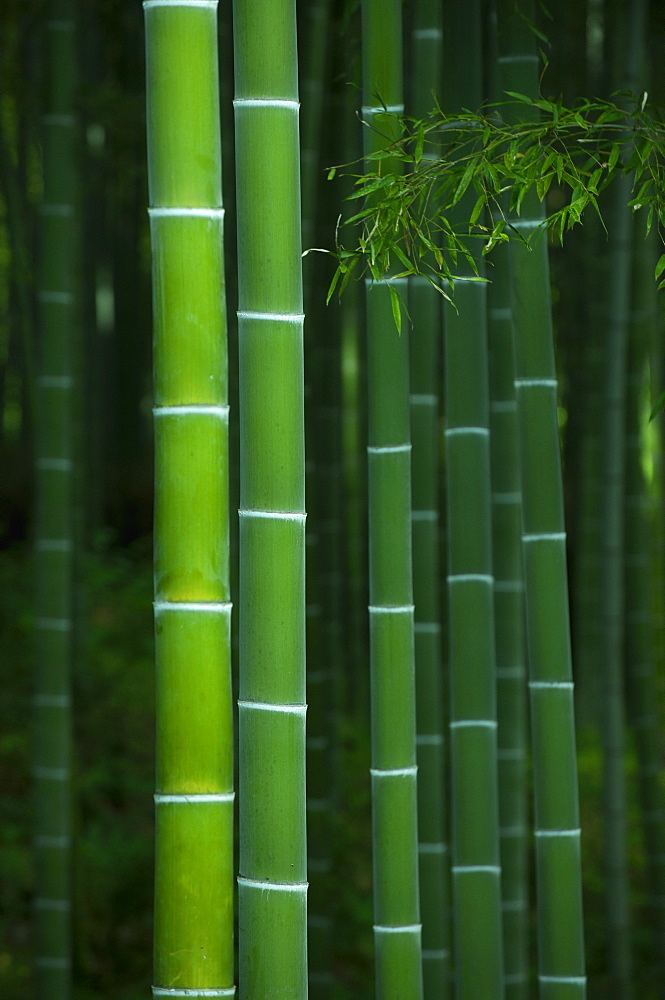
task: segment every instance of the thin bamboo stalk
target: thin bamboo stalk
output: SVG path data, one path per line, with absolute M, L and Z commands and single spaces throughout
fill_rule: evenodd
M 294 0 L 246 0 L 234 3 L 235 116 L 239 291 L 240 463 L 240 667 L 239 734 L 240 850 L 238 889 L 239 911 L 239 983 L 245 1000 L 307 997 L 305 741 L 305 525 L 304 498 L 303 343 L 296 20 Z
M 526 601 L 527 641 L 533 756 L 540 1000 L 571 1000 L 585 997 L 580 836 L 564 518 L 557 410 L 557 384 L 551 325 L 549 274 L 546 238 L 539 239 L 529 249 L 523 241 L 512 241 L 513 309 L 515 328 L 515 368 L 520 446 L 523 521 L 522 536 Z M 500 88 L 538 96 L 538 60 L 528 22 L 517 16 L 510 1 L 499 6 Z M 533 235 L 543 217 L 542 206 L 535 200 L 524 200 L 521 218 L 511 221 L 525 240 Z M 521 10 L 529 17 L 534 13 L 529 5 Z
M 154 343 L 155 516 L 154 576 L 157 692 L 157 718 L 154 973 L 153 997 L 203 996 L 232 997 L 235 993 L 233 935 L 233 742 L 230 646 L 227 365 L 224 296 L 223 227 L 217 57 L 217 0 L 145 0 L 148 162 L 153 273 Z
M 409 310 L 414 329 L 410 338 L 413 515 L 412 519 L 413 573 L 415 614 L 414 626 L 418 784 L 419 880 L 423 934 L 423 984 L 425 1000 L 441 1000 L 450 995 L 452 980 L 450 945 L 450 860 L 446 821 L 446 762 L 444 732 L 444 690 L 441 612 L 439 535 L 440 431 L 439 425 L 442 311 L 442 298 L 425 277 L 411 277 L 409 284 Z M 442 5 L 437 2 L 422 2 L 414 10 L 411 38 L 411 85 L 409 95 L 409 113 L 422 118 L 432 109 L 433 92 L 439 92 L 442 73 Z
M 612 280 L 609 292 L 603 410 L 602 593 L 603 726 L 604 800 L 608 962 L 613 991 L 620 1000 L 630 1000 L 633 994 L 627 847 L 624 695 L 624 526 L 626 385 L 632 257 L 633 210 L 629 206 L 631 191 L 630 177 L 621 177 L 616 183 L 610 233 L 611 270 Z M 621 76 L 625 85 L 635 89 L 639 76 L 638 57 L 643 45 L 647 4 L 645 0 L 631 4 L 622 21 L 621 38 L 623 42 Z
M 510 278 L 507 255 L 499 254 L 494 259 L 489 296 L 490 412 L 494 586 L 496 650 L 500 840 L 506 1000 L 526 998 L 529 984 L 528 965 L 528 903 L 527 728 L 526 673 L 523 620 L 524 612 L 524 590 L 521 562 L 521 500 L 514 373 L 513 325 L 510 303 Z
M 528 756 L 526 679 L 524 624 L 524 589 L 521 559 L 521 500 L 514 347 L 510 260 L 507 247 L 498 247 L 492 255 L 491 280 L 488 286 L 488 327 L 492 508 L 492 548 L 493 552 L 497 695 L 499 810 L 499 836 L 502 877 L 505 1000 L 526 1000 L 529 987 L 528 911 L 529 905 L 528 868 L 527 762 Z M 498 100 L 496 3 L 491 4 L 488 38 L 488 93 L 492 101 Z
M 411 529 L 411 454 L 409 408 L 409 343 L 406 331 L 398 335 L 393 320 L 391 293 L 405 289 L 406 281 L 388 276 L 382 282 L 367 282 L 368 485 L 369 497 L 371 710 L 372 720 L 372 760 L 371 764 L 374 884 L 374 921 L 377 997 L 381 1000 L 420 1000 L 422 993 L 421 925 L 419 916 L 415 723 L 414 617 L 412 581 Z M 403 111 L 402 84 L 402 34 L 400 1 L 363 0 L 362 9 L 363 81 L 366 154 L 385 146 L 391 127 L 390 111 Z M 397 169 L 396 164 L 387 164 L 385 169 Z
M 637 758 L 637 778 L 641 827 L 647 862 L 651 939 L 651 982 L 662 981 L 664 961 L 660 945 L 665 929 L 665 856 L 662 850 L 665 827 L 665 803 L 659 777 L 662 771 L 663 748 L 655 659 L 655 623 L 653 590 L 655 513 L 654 497 L 650 496 L 643 466 L 650 427 L 645 426 L 644 387 L 648 383 L 647 362 L 654 339 L 657 313 L 656 288 L 653 279 L 653 262 L 656 258 L 655 233 L 647 240 L 634 233 L 633 296 L 626 388 L 625 585 L 625 600 L 627 720 L 633 731 Z
M 49 66 L 43 148 L 44 193 L 40 216 L 41 249 L 38 272 L 40 339 L 35 396 L 36 409 L 35 440 L 36 463 L 35 486 L 37 501 L 35 534 L 36 604 L 36 669 L 34 703 L 35 895 L 35 994 L 38 1000 L 68 1000 L 71 994 L 71 877 L 72 795 L 71 671 L 73 652 L 74 464 L 74 327 L 76 312 L 76 216 L 75 212 L 76 130 L 74 111 L 76 57 L 74 7 L 72 0 L 57 0 L 45 25 L 46 51 Z
M 455 307 L 446 305 L 444 347 L 448 586 L 450 699 L 451 833 L 456 995 L 460 1000 L 503 997 L 503 958 L 498 798 L 496 690 L 492 551 L 486 285 L 475 279 L 469 267 L 460 259 L 454 287 Z M 478 108 L 482 102 L 482 35 L 480 3 L 453 4 L 447 34 L 447 52 L 453 72 L 446 76 L 443 108 L 457 113 L 463 107 Z M 459 205 L 455 219 L 462 227 L 470 209 L 467 198 Z

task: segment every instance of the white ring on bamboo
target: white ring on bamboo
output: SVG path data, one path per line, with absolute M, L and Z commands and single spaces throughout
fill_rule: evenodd
M 441 39 L 443 36 L 441 29 L 435 28 L 425 28 L 423 29 L 417 29 L 413 31 L 413 37 L 419 39 Z
M 154 206 L 147 209 L 150 218 L 161 217 L 189 217 L 219 219 L 223 221 L 225 213 L 224 208 L 210 207 L 202 207 Z
M 67 781 L 70 775 L 70 771 L 66 768 L 58 768 L 37 766 L 33 770 L 33 775 L 36 779 L 59 781 Z
M 223 420 L 227 420 L 229 415 L 229 405 L 199 404 L 185 404 L 187 405 L 157 406 L 153 407 L 153 416 L 205 415 L 210 415 L 218 417 Z
M 226 614 L 232 611 L 233 605 L 229 602 L 180 602 L 158 601 L 153 604 L 155 614 L 159 614 L 166 611 L 189 611 Z
M 155 804 L 180 804 L 217 803 L 226 804 L 234 802 L 235 798 L 235 792 L 230 792 L 226 793 L 195 793 L 169 794 L 155 793 L 153 797 Z
M 482 873 L 482 872 L 500 875 L 501 870 L 500 866 L 486 865 L 451 865 L 451 870 L 454 874 L 473 873 Z
M 418 852 L 425 854 L 443 854 L 447 853 L 447 845 L 441 842 L 434 843 L 420 842 L 418 845 Z
M 303 512 L 281 511 L 271 511 L 247 509 L 238 509 L 238 515 L 242 517 L 253 517 L 271 519 L 298 521 L 305 522 L 307 514 Z
M 401 768 L 386 769 L 370 768 L 370 775 L 373 777 L 403 777 L 416 776 L 418 770 L 417 765 Z
M 259 320 L 263 320 L 273 322 L 285 322 L 297 324 L 303 323 L 305 318 L 305 313 L 281 313 L 257 311 L 239 310 L 237 314 L 238 319 Z
M 265 703 L 254 701 L 237 700 L 238 708 L 253 709 L 259 711 L 267 711 L 278 712 L 295 715 L 305 716 L 307 709 L 307 705 Z
M 452 574 L 447 577 L 448 583 L 467 582 L 482 582 L 492 586 L 494 582 L 494 576 L 490 574 L 478 574 L 468 573 L 466 574 Z
M 152 992 L 153 996 L 176 997 L 234 997 L 236 990 L 235 986 L 227 988 L 216 989 L 214 988 L 166 988 L 152 986 Z M 165 0 L 157 0 L 158 6 L 160 2 L 164 4 Z M 148 2 L 155 2 L 155 0 L 148 0 Z
M 374 286 L 391 285 L 408 283 L 409 278 L 394 276 L 396 277 L 375 278 L 371 277 L 365 277 L 365 285 L 370 287 Z
M 216 8 L 218 4 L 218 0 L 143 0 L 143 5 L 144 9 L 155 7 L 164 6 L 201 7 Z
M 544 689 L 549 688 L 556 688 L 572 690 L 574 686 L 573 681 L 529 681 L 529 687 L 532 688 Z
M 414 924 L 412 925 L 401 925 L 397 926 L 391 925 L 373 925 L 374 931 L 378 933 L 398 933 L 421 934 L 422 928 L 422 924 Z
M 70 459 L 56 458 L 38 458 L 36 462 L 37 469 L 52 471 L 71 471 L 73 467 L 73 463 Z
M 234 108 L 243 106 L 250 107 L 276 107 L 290 110 L 299 111 L 300 107 L 300 102 L 288 99 L 268 98 L 253 98 L 249 99 L 241 98 L 233 99 L 233 104 Z
M 415 739 L 416 745 L 443 745 L 444 740 L 443 735 L 439 733 L 433 734 L 417 734 Z
M 50 304 L 69 305 L 73 303 L 73 294 L 69 292 L 43 290 L 39 290 L 37 296 L 39 301 L 46 304 Z
M 536 386 L 556 388 L 558 385 L 558 380 L 555 378 L 544 377 L 542 378 L 516 378 L 514 383 L 516 389 L 523 387 Z
M 415 609 L 415 605 L 392 606 L 393 605 L 369 605 L 368 610 L 370 614 L 376 613 L 379 614 L 412 614 Z
M 540 982 L 563 983 L 575 983 L 581 985 L 586 984 L 587 980 L 586 976 L 559 976 L 539 975 L 538 978 Z
M 515 219 L 513 220 L 509 220 L 509 225 L 517 229 L 524 228 L 537 228 L 545 225 L 545 219 L 536 220 L 538 219 Z
M 581 837 L 581 828 L 572 828 L 574 829 L 552 830 L 542 830 L 538 829 L 533 832 L 536 837 Z
M 524 53 L 525 54 L 517 54 L 502 56 L 498 58 L 498 63 L 527 62 L 539 62 L 539 58 L 537 55 Z
M 410 396 L 410 402 L 414 405 L 437 405 L 438 401 L 438 397 L 434 394 L 426 394 L 412 393 Z
M 363 114 L 394 113 L 402 113 L 404 110 L 404 104 L 392 104 L 394 105 L 378 106 L 362 106 L 361 110 Z
M 413 449 L 411 443 L 405 443 L 407 444 L 379 446 L 367 446 L 367 452 L 370 454 L 398 453 L 403 452 L 409 452 Z
M 444 432 L 446 437 L 464 434 L 471 435 L 480 435 L 485 437 L 489 437 L 489 429 L 485 427 L 472 427 L 458 427 L 446 428 Z
M 525 543 L 541 541 L 565 541 L 566 537 L 566 532 L 545 532 L 543 533 L 531 533 L 522 535 L 522 541 Z
M 461 719 L 463 720 L 454 720 L 449 723 L 449 728 L 484 728 L 497 729 L 497 724 L 496 720 Z
M 286 892 L 302 892 L 306 893 L 308 888 L 309 882 L 285 883 L 257 880 L 238 875 L 237 880 L 238 884 L 248 887 Z
M 44 617 L 35 619 L 35 626 L 42 629 L 49 630 L 66 632 L 71 630 L 72 626 L 72 623 L 70 619 L 66 619 L 46 618 Z
M 74 383 L 72 376 L 59 376 L 41 375 L 37 377 L 36 382 L 39 387 L 48 388 L 70 389 Z

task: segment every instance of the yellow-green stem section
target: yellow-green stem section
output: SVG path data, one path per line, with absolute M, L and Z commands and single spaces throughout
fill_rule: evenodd
M 193 990 L 227 998 L 234 995 L 233 900 L 233 738 L 230 645 L 227 370 L 217 55 L 216 3 L 147 2 L 145 9 L 147 72 L 147 119 L 151 237 L 153 256 L 155 481 L 154 562 L 157 706 L 156 815 L 154 953 L 154 996 L 186 996 Z

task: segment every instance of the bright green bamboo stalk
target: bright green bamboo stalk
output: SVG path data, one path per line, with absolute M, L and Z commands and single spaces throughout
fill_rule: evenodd
M 446 763 L 444 741 L 444 713 L 439 540 L 439 483 L 440 479 L 439 398 L 441 354 L 442 297 L 426 278 L 417 275 L 409 281 L 409 310 L 414 329 L 410 338 L 413 514 L 412 519 L 413 571 L 415 613 L 414 626 L 418 784 L 419 878 L 423 936 L 423 984 L 425 1000 L 441 1000 L 449 995 L 452 983 L 449 914 L 450 902 L 449 852 L 445 816 Z M 415 6 L 411 42 L 412 68 L 409 113 L 423 118 L 432 108 L 432 92 L 440 90 L 442 54 L 442 5 L 436 0 Z
M 74 456 L 73 451 L 74 347 L 76 244 L 74 177 L 76 172 L 74 103 L 76 58 L 74 8 L 72 0 L 60 0 L 52 6 L 45 27 L 45 45 L 48 62 L 46 112 L 44 116 L 43 165 L 44 189 L 40 223 L 41 248 L 38 275 L 40 338 L 36 394 L 36 462 L 35 485 L 37 501 L 35 535 L 36 589 L 36 671 L 34 704 L 35 876 L 35 994 L 38 1000 L 68 1000 L 71 993 L 71 722 L 70 698 L 73 618 L 72 572 L 74 549 Z
M 302 299 L 296 22 L 294 0 L 238 0 L 234 5 L 236 164 L 239 284 L 240 448 L 240 686 L 239 721 L 240 860 L 239 891 L 239 981 L 244 1000 L 299 1000 L 307 995 L 305 767 L 305 556 Z
M 398 336 L 392 315 L 391 294 L 405 290 L 405 279 L 388 278 L 367 284 L 368 469 L 370 577 L 370 644 L 372 732 L 372 792 L 375 956 L 378 1000 L 420 1000 L 422 994 L 421 928 L 419 915 L 415 725 L 414 619 L 411 554 L 411 454 L 409 408 L 409 342 L 405 330 Z M 400 0 L 364 0 L 362 7 L 363 86 L 364 96 L 363 119 L 372 127 L 365 130 L 366 154 L 386 145 L 384 135 L 392 129 L 390 112 L 402 112 L 402 34 Z M 398 169 L 384 160 L 387 169 Z
M 552 336 L 547 241 L 536 237 L 532 250 L 520 241 L 512 241 L 513 304 L 523 512 L 523 547 L 534 780 L 540 1000 L 581 1000 L 585 995 L 580 836 L 566 561 L 566 551 L 557 412 L 557 385 Z M 538 63 L 530 27 L 514 12 L 512 0 L 500 3 L 500 88 L 536 97 L 538 89 Z M 542 207 L 536 200 L 524 201 L 521 218 L 511 221 L 525 239 L 533 235 L 543 217 Z M 530 5 L 522 6 L 527 17 L 533 14 Z
M 486 289 L 460 259 L 454 289 L 455 307 L 445 308 L 444 369 L 445 385 L 449 635 L 452 877 L 456 989 L 458 1000 L 503 997 L 503 961 L 497 770 L 497 734 L 491 512 Z M 454 3 L 447 32 L 447 51 L 453 71 L 446 78 L 445 109 L 457 113 L 462 107 L 479 108 L 482 101 L 482 40 L 480 4 Z M 462 202 L 456 220 L 462 226 L 470 206 Z
M 234 996 L 233 911 L 233 743 L 230 644 L 228 504 L 228 413 L 217 50 L 217 0 L 145 0 L 148 159 L 153 277 L 154 337 L 155 525 L 154 573 L 157 689 L 156 834 L 153 996 Z

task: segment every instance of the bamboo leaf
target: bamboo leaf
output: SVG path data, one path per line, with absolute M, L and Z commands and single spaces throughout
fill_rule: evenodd
M 655 277 L 657 281 L 665 270 L 665 254 L 662 254 L 659 259 L 656 265 L 655 270 Z
M 389 285 L 389 289 L 390 293 L 393 316 L 398 333 L 401 335 L 402 321 L 401 306 L 398 294 L 395 288 L 391 285 Z

